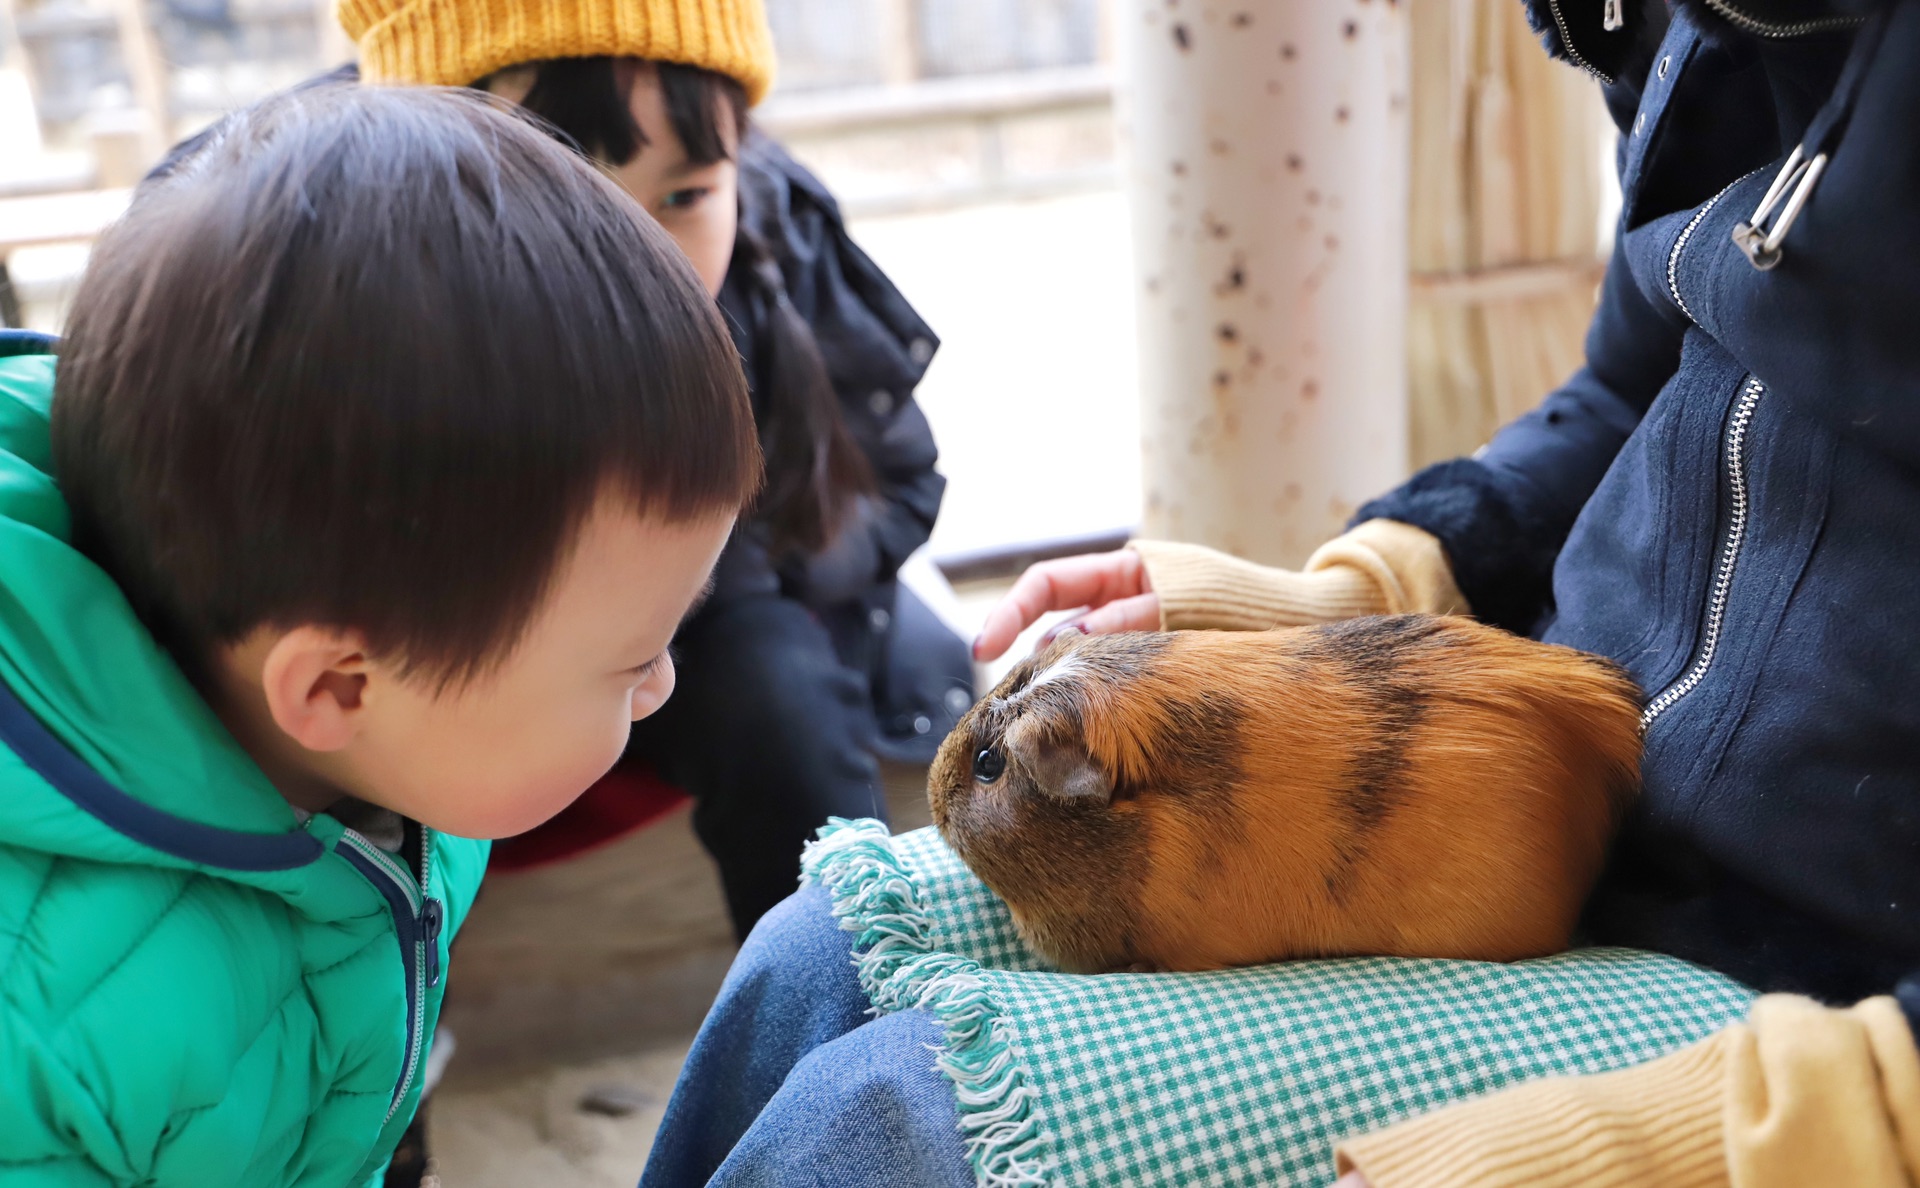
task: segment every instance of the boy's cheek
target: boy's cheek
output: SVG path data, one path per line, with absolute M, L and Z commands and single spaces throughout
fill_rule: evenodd
M 626 745 L 628 724 L 618 713 L 604 713 L 605 723 L 583 732 L 583 717 L 563 715 L 538 727 L 468 738 L 419 737 L 404 755 L 388 756 L 365 781 L 365 798 L 435 829 L 465 838 L 500 838 L 527 832 L 563 810 L 617 762 Z
M 440 832 L 475 839 L 495 839 L 519 835 L 540 825 L 567 807 L 605 770 L 589 774 L 584 771 L 538 785 L 526 785 L 515 788 L 437 788 L 408 808 L 388 806 Z

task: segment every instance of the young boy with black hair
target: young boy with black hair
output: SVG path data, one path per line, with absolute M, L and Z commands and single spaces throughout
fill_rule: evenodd
M 540 132 L 473 93 L 325 87 L 280 97 L 231 118 L 145 186 L 96 250 L 62 343 L 9 335 L 0 356 L 0 1169 L 10 1184 L 339 1185 L 372 1181 L 413 1113 L 444 982 L 445 952 L 480 879 L 488 839 L 524 830 L 557 811 L 607 768 L 674 685 L 668 641 L 698 596 L 761 467 L 743 377 L 725 327 L 684 256 L 610 181 Z
M 940 340 L 852 237 L 830 190 L 750 119 L 777 72 L 773 32 L 763 0 L 574 0 L 561 4 L 451 0 L 338 0 L 338 18 L 357 46 L 357 66 L 333 75 L 373 85 L 469 85 L 517 103 L 600 164 L 675 237 L 718 302 L 743 358 L 766 460 L 766 490 L 717 565 L 714 593 L 680 638 L 687 679 L 671 706 L 633 731 L 629 758 L 694 797 L 693 829 L 716 862 L 735 931 L 743 939 L 763 912 L 793 892 L 803 845 L 827 817 L 885 815 L 877 756 L 924 764 L 971 699 L 973 669 L 964 644 L 897 578 L 903 562 L 927 542 L 943 499 L 934 436 L 914 395 Z M 566 853 L 606 829 L 604 821 L 561 822 L 541 849 Z

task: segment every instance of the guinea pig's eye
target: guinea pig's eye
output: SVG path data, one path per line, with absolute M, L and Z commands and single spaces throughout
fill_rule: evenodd
M 974 778 L 981 783 L 991 783 L 1000 778 L 1005 768 L 1005 757 L 997 745 L 991 745 L 978 751 L 974 756 L 973 765 Z

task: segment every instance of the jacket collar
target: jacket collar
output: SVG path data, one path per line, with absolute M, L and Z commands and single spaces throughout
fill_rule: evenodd
M 4 683 L 0 683 L 0 743 L 72 804 L 118 835 L 186 863 L 230 870 L 260 872 L 294 869 L 318 859 L 325 848 L 316 837 L 304 831 L 255 833 L 206 824 L 157 809 L 109 783 L 50 733 Z
M 1645 9 L 1658 6 L 1660 0 L 1617 0 L 1622 24 L 1613 30 L 1607 29 L 1608 9 L 1615 0 L 1523 0 L 1531 28 L 1540 36 L 1550 55 L 1571 62 L 1608 84 L 1615 82 L 1621 75 L 1654 16 Z
M 1661 0 L 1618 0 L 1619 27 L 1607 29 L 1608 0 L 1523 0 L 1530 24 L 1553 56 L 1569 61 L 1611 85 L 1651 62 L 1652 53 L 1666 27 L 1668 4 Z M 1671 8 L 1695 13 L 1695 24 L 1705 30 L 1779 40 L 1847 29 L 1857 25 L 1877 0 L 1672 0 Z

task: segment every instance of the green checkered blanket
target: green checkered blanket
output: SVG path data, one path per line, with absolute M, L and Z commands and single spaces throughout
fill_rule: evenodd
M 1051 972 L 1019 939 L 1006 909 L 930 828 L 892 837 L 881 822 L 834 820 L 807 849 L 804 874 L 830 892 L 841 927 L 853 932 L 859 979 L 878 1012 L 925 1008 L 943 1023 L 948 1041 L 935 1062 L 952 1083 L 979 1185 L 1324 1185 L 1332 1179 L 1334 1142 L 1538 1075 L 1603 1071 L 1653 1059 L 1744 1017 L 1755 993 L 1735 982 L 1673 958 L 1621 949 L 1589 949 L 1518 964 L 1392 959 L 1314 960 L 1210 973 L 1073 975 Z

